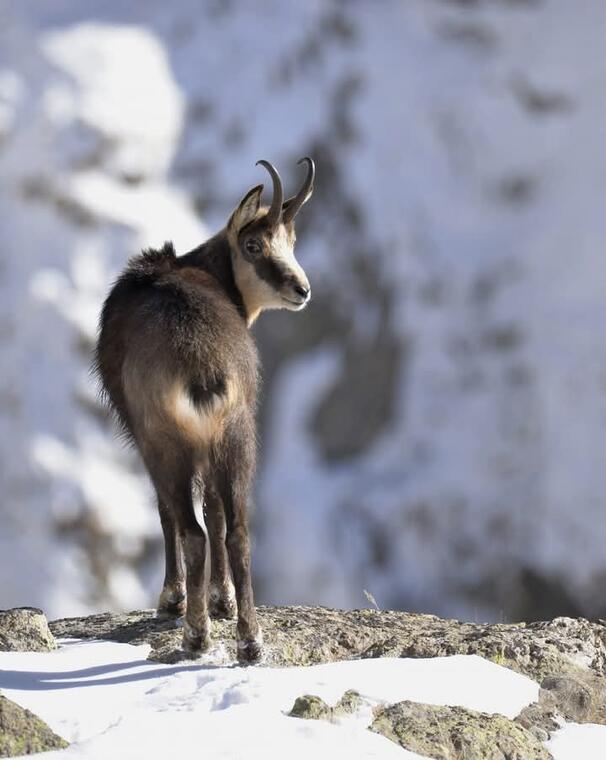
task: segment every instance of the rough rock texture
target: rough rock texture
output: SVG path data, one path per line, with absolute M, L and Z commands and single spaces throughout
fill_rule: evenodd
M 532 733 L 516 723 L 500 715 L 481 713 L 458 707 L 444 707 L 405 701 L 377 710 L 370 729 L 383 735 L 407 749 L 437 760 L 549 760 L 552 756 Z
M 568 721 L 579 723 L 597 723 L 606 724 L 606 679 L 591 674 L 582 672 L 574 675 L 556 675 L 545 678 L 541 684 L 540 702 L 555 709 Z
M 29 711 L 0 695 L 0 757 L 11 757 L 67 747 L 68 743 L 52 731 L 47 724 Z
M 564 618 L 532 624 L 475 624 L 412 613 L 369 610 L 338 611 L 320 607 L 258 607 L 266 645 L 266 664 L 283 666 L 306 665 L 358 658 L 393 657 L 419 658 L 473 653 L 541 682 L 540 700 L 526 708 L 513 720 L 497 715 L 486 715 L 458 708 L 441 708 L 404 702 L 377 710 L 372 728 L 408 748 L 434 758 L 538 760 L 551 757 L 540 743 L 546 741 L 562 720 L 606 724 L 606 621 Z M 180 649 L 181 633 L 174 621 L 155 617 L 153 610 L 117 614 L 106 613 L 87 617 L 58 620 L 50 623 L 51 631 L 58 637 L 98 638 L 151 645 L 150 660 L 174 663 L 189 657 Z M 360 707 L 360 696 L 348 691 L 333 708 L 314 695 L 304 695 L 296 700 L 289 715 L 300 718 L 333 720 Z M 212 620 L 213 642 L 224 646 L 226 658 L 235 659 L 235 622 Z
M 548 676 L 589 672 L 599 676 L 606 676 L 606 622 L 561 618 L 547 622 L 527 624 L 479 624 L 441 619 L 435 616 L 399 612 L 367 610 L 342 611 L 316 607 L 259 607 L 258 612 L 266 644 L 268 665 L 307 665 L 355 658 L 392 657 L 429 657 L 459 654 L 477 654 L 540 681 Z M 172 621 L 156 618 L 152 610 L 121 614 L 106 613 L 83 618 L 73 618 L 54 621 L 49 625 L 55 636 L 109 639 L 133 643 L 149 643 L 152 647 L 149 659 L 165 662 L 174 662 L 187 656 L 180 650 L 181 633 Z M 235 655 L 235 622 L 212 620 L 212 636 L 215 641 L 224 640 L 229 656 Z
M 5 610 L 0 610 L 0 651 L 49 651 L 56 648 L 55 640 L 49 628 L 47 619 L 40 609 L 24 607 Z
M 362 700 L 358 692 L 354 690 L 347 690 L 334 707 L 330 706 L 319 697 L 314 695 L 304 695 L 296 699 L 289 713 L 290 716 L 305 719 L 323 719 L 331 722 L 341 716 L 355 712 L 362 705 Z
M 556 716 L 560 716 L 569 722 L 606 724 L 606 678 L 586 671 L 579 670 L 573 674 L 550 675 L 542 680 L 539 701 L 525 708 L 515 720 L 522 725 L 534 731 L 535 735 L 547 738 L 559 727 Z

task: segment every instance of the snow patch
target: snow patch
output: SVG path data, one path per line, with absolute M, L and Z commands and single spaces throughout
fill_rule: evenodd
M 0 687 L 5 695 L 40 716 L 58 733 L 72 743 L 68 751 L 47 754 L 48 759 L 98 760 L 117 755 L 125 760 L 143 757 L 156 758 L 190 751 L 193 745 L 212 758 L 260 758 L 310 755 L 339 758 L 416 758 L 385 738 L 366 730 L 370 720 L 369 706 L 406 699 L 500 713 L 511 718 L 538 696 L 538 685 L 527 678 L 473 655 L 422 660 L 380 659 L 332 663 L 308 667 L 280 668 L 220 667 L 213 663 L 164 665 L 145 660 L 149 647 L 106 642 L 61 640 L 57 651 L 49 653 L 0 653 Z M 350 688 L 361 692 L 366 708 L 333 724 L 291 718 L 287 714 L 297 697 L 310 692 L 333 704 Z
M 547 749 L 552 753 L 554 760 L 603 760 L 606 753 L 606 726 L 591 724 L 580 724 L 570 723 L 563 726 L 546 745 Z

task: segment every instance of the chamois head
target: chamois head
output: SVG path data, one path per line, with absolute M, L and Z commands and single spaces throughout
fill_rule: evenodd
M 227 227 L 235 279 L 245 304 L 249 324 L 253 322 L 262 310 L 284 308 L 295 311 L 303 309 L 309 301 L 311 292 L 308 278 L 294 256 L 295 233 L 294 217 L 312 195 L 315 170 L 314 163 L 310 157 L 304 157 L 298 163 L 307 163 L 307 175 L 298 193 L 284 201 L 282 184 L 279 174 L 272 164 L 264 160 L 256 162 L 267 169 L 273 181 L 273 198 L 269 208 L 261 206 L 262 185 L 255 186 L 246 194 L 232 214 Z

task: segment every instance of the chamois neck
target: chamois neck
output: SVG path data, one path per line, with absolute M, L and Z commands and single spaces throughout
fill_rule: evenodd
M 229 299 L 233 302 L 243 318 L 247 321 L 247 314 L 243 298 L 237 286 L 234 275 L 229 244 L 226 230 L 222 230 L 196 248 L 177 258 L 178 267 L 194 267 L 204 270 L 213 276 L 224 290 Z

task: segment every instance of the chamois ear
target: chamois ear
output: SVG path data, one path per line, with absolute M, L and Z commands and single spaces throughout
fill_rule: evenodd
M 263 184 L 254 187 L 246 194 L 232 214 L 229 224 L 235 228 L 237 233 L 247 224 L 254 220 L 259 209 L 261 201 L 261 196 L 263 189 Z

